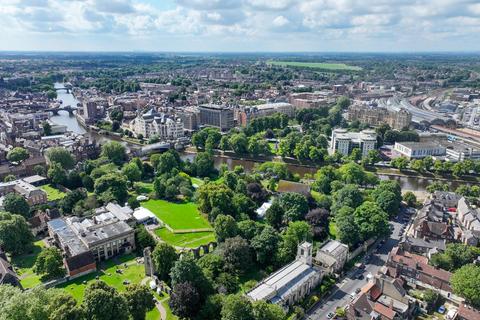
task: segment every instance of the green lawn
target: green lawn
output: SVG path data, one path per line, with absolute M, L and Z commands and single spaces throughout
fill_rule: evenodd
M 148 194 L 152 192 L 153 190 L 153 183 L 141 182 L 136 182 L 134 185 L 137 192 L 137 193 L 142 194 Z
M 58 189 L 54 188 L 52 185 L 48 184 L 49 185 L 45 185 L 38 187 L 47 193 L 47 197 L 48 201 L 57 201 L 62 199 L 65 197 L 66 193 L 63 192 Z
M 211 227 L 207 220 L 200 214 L 195 203 L 190 202 L 184 203 L 174 203 L 163 200 L 154 200 L 152 199 L 141 204 L 141 205 L 151 211 L 161 220 L 175 230 L 205 229 L 206 228 L 210 229 Z
M 329 235 L 332 239 L 336 239 L 337 237 L 336 225 L 334 221 L 332 219 L 330 222 L 329 220 L 328 231 Z
M 124 291 L 126 287 L 123 283 L 124 280 L 128 280 L 131 284 L 135 283 L 139 284 L 145 276 L 144 265 L 137 263 L 135 255 L 129 254 L 105 261 L 100 267 L 101 270 L 75 279 L 64 284 L 60 284 L 57 288 L 61 288 L 72 295 L 78 302 L 82 301 L 86 286 L 91 282 L 96 281 L 96 277 L 115 288 L 120 292 Z M 160 312 L 155 308 L 147 314 L 146 319 L 151 320 L 160 320 Z M 116 273 L 117 268 L 118 269 L 122 270 L 122 273 Z
M 361 67 L 348 65 L 341 63 L 327 63 L 307 62 L 285 61 L 268 61 L 269 65 L 293 67 L 299 67 L 319 69 L 333 71 L 361 71 L 362 69 Z
M 199 187 L 203 185 L 204 185 L 204 180 L 199 178 L 193 177 L 191 177 L 191 182 Z
M 42 240 L 34 242 L 33 252 L 19 256 L 15 256 L 11 258 L 11 263 L 20 279 L 22 286 L 26 289 L 35 287 L 41 283 L 40 276 L 33 272 L 33 267 L 35 263 L 36 259 L 38 255 L 42 250 L 46 246 Z
M 207 232 L 185 233 L 178 233 L 176 234 L 171 232 L 166 228 L 159 228 L 155 230 L 155 234 L 158 236 L 164 241 L 174 246 L 177 246 L 191 248 L 195 248 L 201 245 L 205 245 L 216 240 L 213 232 Z

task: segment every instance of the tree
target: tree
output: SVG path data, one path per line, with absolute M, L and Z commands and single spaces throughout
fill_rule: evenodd
M 168 280 L 171 270 L 178 258 L 175 248 L 170 245 L 163 242 L 158 244 L 155 248 L 152 253 L 152 261 L 155 267 L 159 279 L 164 280 Z
M 280 237 L 277 232 L 273 227 L 269 226 L 265 226 L 261 233 L 253 237 L 251 241 L 251 245 L 254 250 L 256 254 L 256 259 L 259 264 L 263 266 L 267 266 L 274 261 L 280 240 Z
M 6 176 L 5 175 L 4 182 L 10 182 L 16 180 L 16 179 L 15 175 L 11 174 L 10 174 Z
M 123 118 L 124 114 L 122 110 L 118 108 L 114 108 L 110 113 L 110 119 L 113 120 L 120 122 L 124 119 Z
M 278 305 L 274 304 L 261 300 L 260 300 L 253 303 L 253 310 L 254 316 L 256 320 L 281 320 L 285 319 L 285 313 L 283 309 Z
M 118 201 L 120 203 L 124 203 L 128 195 L 127 183 L 123 176 L 117 173 L 109 173 L 95 180 L 94 189 L 96 194 L 102 197 L 105 203 L 114 200 Z
M 480 267 L 473 264 L 467 264 L 456 271 L 453 275 L 450 280 L 454 293 L 459 295 L 466 299 L 472 306 L 476 307 L 480 307 Z
M 0 212 L 0 247 L 7 252 L 13 255 L 18 255 L 27 252 L 31 247 L 34 238 L 31 232 L 28 224 L 24 217 L 8 213 L 4 213 Z
M 45 136 L 50 136 L 52 133 L 52 129 L 50 123 L 49 124 L 46 120 L 43 124 L 43 132 Z
M 361 185 L 365 183 L 366 179 L 366 174 L 363 168 L 359 165 L 354 162 L 350 162 L 341 166 L 338 170 L 338 172 L 342 181 L 348 184 L 352 184 Z
M 223 184 L 211 183 L 207 183 L 199 188 L 197 192 L 197 200 L 198 208 L 203 212 L 209 214 L 209 220 L 212 221 L 216 218 L 210 215 L 213 208 L 217 208 L 222 213 L 234 213 L 234 208 L 232 208 L 232 202 L 233 194 L 232 190 Z
M 384 211 L 391 217 L 395 216 L 397 215 L 399 210 L 400 202 L 398 198 L 394 193 L 387 190 L 383 190 L 383 191 L 377 194 L 376 193 L 375 201 L 380 208 Z
M 205 152 L 201 152 L 196 155 L 194 162 L 195 167 L 197 176 L 202 177 L 208 177 L 215 173 L 214 161 L 213 156 L 209 153 Z
M 104 281 L 98 281 L 90 284 L 86 287 L 83 300 L 83 304 L 87 320 L 127 320 L 129 313 L 125 312 L 128 308 L 126 299 L 118 293 L 116 289 L 107 285 Z
M 307 222 L 303 221 L 297 221 L 295 222 L 290 222 L 287 228 L 282 236 L 282 240 L 279 249 L 279 258 L 282 263 L 287 263 L 293 260 L 296 254 L 298 245 L 304 241 L 312 241 L 313 237 L 313 233 L 310 226 Z
M 436 254 L 432 256 L 430 262 L 433 266 L 444 269 L 450 271 L 454 271 L 465 265 L 473 262 L 480 254 L 480 248 L 472 246 L 462 244 L 458 243 L 452 243 L 447 245 L 445 252 Z
M 67 179 L 67 175 L 66 171 L 62 168 L 61 164 L 56 162 L 52 162 L 48 170 L 47 176 L 51 181 L 53 184 L 58 185 L 63 185 L 66 183 Z
M 235 153 L 240 154 L 247 154 L 248 152 L 248 140 L 245 134 L 243 133 L 238 133 L 232 135 L 229 140 L 229 144 L 232 148 Z
M 347 206 L 355 209 L 357 207 L 363 202 L 363 195 L 361 190 L 359 190 L 358 186 L 352 184 L 348 184 L 334 193 L 333 195 L 331 211 L 335 214 L 341 207 Z
M 240 193 L 235 193 L 232 199 L 232 204 L 235 209 L 236 214 L 237 218 L 244 214 L 253 219 L 254 218 L 256 217 L 256 211 L 255 211 L 257 207 L 255 203 L 249 198 L 245 195 Z
M 20 162 L 28 158 L 29 156 L 29 154 L 27 150 L 21 147 L 15 147 L 7 153 L 6 159 L 11 162 Z
M 187 255 L 176 261 L 174 265 L 171 270 L 170 275 L 173 288 L 178 284 L 183 283 L 190 282 L 197 290 L 202 301 L 211 293 L 212 289 L 211 285 L 202 270 L 197 264 L 191 255 Z
M 436 305 L 439 298 L 439 293 L 436 292 L 430 289 L 424 290 L 422 298 L 426 303 L 427 305 L 427 309 L 429 312 L 435 310 Z
M 415 207 L 417 203 L 417 199 L 414 193 L 410 191 L 407 191 L 403 196 L 403 201 L 405 201 L 408 206 L 411 207 Z
M 225 240 L 225 239 L 235 237 L 238 233 L 238 228 L 235 220 L 232 216 L 228 215 L 224 215 L 220 214 L 215 218 L 214 227 L 216 239 L 220 242 L 226 241 Z
M 126 176 L 129 181 L 133 181 L 132 182 L 141 180 L 142 174 L 141 170 L 140 169 L 135 162 L 129 162 L 128 164 L 124 165 L 124 167 L 122 169 L 122 173 Z
M 201 304 L 200 298 L 197 288 L 189 282 L 185 282 L 183 283 L 179 283 L 174 286 L 170 298 L 169 304 L 172 310 L 172 313 L 182 319 L 191 319 L 197 312 Z
M 65 274 L 65 271 L 63 267 L 63 258 L 61 252 L 55 247 L 50 247 L 45 249 L 40 252 L 36 259 L 35 264 L 33 269 L 36 274 L 41 275 L 45 279 L 51 279 L 59 277 Z
M 216 295 L 209 295 L 204 304 L 200 310 L 198 314 L 198 319 L 213 320 L 221 320 L 221 313 L 223 301 L 223 295 L 219 294 L 214 294 Z
M 251 266 L 253 261 L 251 248 L 247 241 L 239 236 L 234 237 L 226 239 L 224 243 L 220 247 L 220 253 L 222 257 L 225 262 L 225 268 L 230 271 L 234 273 L 240 274 L 246 271 Z
M 62 147 L 54 147 L 48 149 L 46 154 L 47 158 L 51 164 L 55 163 L 59 163 L 62 168 L 66 170 L 71 169 L 75 166 L 75 160 L 72 155 L 69 151 Z
M 107 158 L 115 164 L 118 165 L 122 164 L 126 159 L 127 157 L 126 153 L 126 149 L 123 145 L 118 142 L 114 141 L 110 141 L 102 146 L 101 156 L 107 157 Z
M 158 164 L 155 167 L 159 175 L 166 173 L 170 173 L 174 168 L 180 168 L 180 159 L 176 157 L 178 156 L 172 151 L 167 151 L 159 156 L 158 160 Z
M 77 304 L 77 302 L 74 297 L 64 292 L 54 295 L 48 306 L 49 320 L 81 320 L 85 319 L 85 316 L 83 308 Z
M 223 300 L 223 304 L 221 314 L 223 320 L 255 320 L 255 319 L 251 302 L 243 295 L 227 295 Z
M 76 189 L 67 193 L 65 197 L 59 201 L 59 207 L 63 210 L 61 211 L 65 214 L 71 213 L 76 204 L 81 200 L 83 200 L 87 198 L 87 194 L 84 190 L 80 189 Z
M 359 243 L 361 239 L 359 233 L 359 228 L 357 224 L 353 218 L 354 209 L 348 206 L 340 207 L 335 216 L 335 225 L 338 239 L 342 242 L 352 247 Z
M 271 206 L 267 209 L 265 216 L 265 220 L 273 227 L 277 229 L 281 229 L 280 228 L 283 224 L 284 209 L 282 207 L 279 202 L 280 201 L 274 201 Z
M 284 217 L 287 222 L 301 220 L 304 218 L 309 209 L 307 200 L 305 196 L 297 193 L 290 192 L 286 192 L 281 195 L 279 199 L 279 203 L 281 207 L 285 209 L 285 215 Z
M 326 235 L 326 229 L 328 225 L 328 219 L 330 214 L 329 211 L 323 208 L 317 208 L 308 212 L 306 216 L 305 215 L 305 220 L 311 225 L 313 229 L 314 237 L 318 239 L 321 238 Z
M 135 229 L 135 233 L 136 247 L 139 252 L 142 252 L 145 248 L 149 247 L 153 249 L 156 245 L 156 241 L 154 237 L 147 231 L 144 225 L 138 225 Z
M 136 284 L 130 284 L 122 294 L 126 301 L 129 312 L 133 320 L 144 320 L 147 312 L 148 311 L 155 307 L 153 300 L 155 298 L 147 286 Z
M 35 167 L 34 165 L 33 171 L 36 175 L 40 175 L 41 176 L 45 175 L 45 170 L 44 166 L 40 165 L 36 165 Z
M 330 194 L 331 190 L 331 183 L 337 179 L 338 178 L 337 173 L 334 167 L 329 165 L 323 167 L 319 170 L 317 172 L 315 175 L 315 181 L 314 181 L 312 186 L 314 190 L 325 194 Z
M 30 218 L 30 207 L 27 201 L 21 195 L 14 193 L 8 193 L 4 198 L 3 202 L 3 206 L 6 211 L 11 213 L 20 215 L 26 218 Z
M 359 228 L 359 232 L 362 237 L 362 240 L 366 240 L 372 237 L 377 237 L 389 234 L 388 216 L 376 203 L 367 201 L 355 209 L 353 217 L 355 222 Z
M 399 169 L 401 171 L 407 168 L 409 162 L 407 158 L 402 156 L 403 157 L 398 157 L 391 160 L 391 165 L 395 168 Z

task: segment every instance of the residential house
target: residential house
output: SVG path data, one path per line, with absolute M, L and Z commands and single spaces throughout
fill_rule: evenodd
M 414 299 L 407 295 L 406 291 L 403 286 L 404 282 L 400 279 L 396 279 L 385 275 L 379 274 L 374 277 L 372 281 L 366 284 L 362 289 L 360 294 L 351 302 L 347 311 L 347 320 L 394 320 L 411 319 L 415 308 L 415 304 Z
M 0 285 L 10 285 L 22 288 L 18 277 L 10 263 L 8 261 L 6 255 L 0 247 Z

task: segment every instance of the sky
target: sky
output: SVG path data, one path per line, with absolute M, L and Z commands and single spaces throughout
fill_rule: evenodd
M 480 51 L 480 0 L 475 0 L 0 0 L 0 51 L 109 51 L 254 52 L 403 52 L 440 51 Z

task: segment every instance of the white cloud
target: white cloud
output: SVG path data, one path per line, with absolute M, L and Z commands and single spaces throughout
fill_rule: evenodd
M 472 40 L 465 44 L 465 49 L 480 50 L 480 5 L 477 0 L 370 0 L 366 3 L 355 0 L 161 0 L 171 2 L 171 6 L 157 7 L 154 1 L 138 0 L 0 0 L 0 25 L 4 34 L 42 38 L 53 33 L 67 41 L 72 37 L 88 37 L 92 39 L 121 37 L 126 46 L 140 38 L 154 38 L 171 39 L 172 44 L 181 42 L 188 37 L 193 37 L 204 45 L 232 50 L 250 47 L 257 49 L 259 44 L 278 49 L 283 47 L 289 51 L 289 45 L 284 39 L 295 39 L 298 50 L 308 49 L 313 50 L 312 44 L 318 43 L 318 50 L 322 50 L 328 41 L 338 48 L 346 47 L 354 51 L 359 38 L 373 50 L 389 49 L 401 42 L 404 50 L 409 50 L 408 43 L 424 39 L 441 42 L 442 47 L 459 48 L 453 45 L 459 37 L 468 37 Z M 10 44 L 4 40 L 1 49 Z M 232 49 L 232 44 L 239 46 Z

